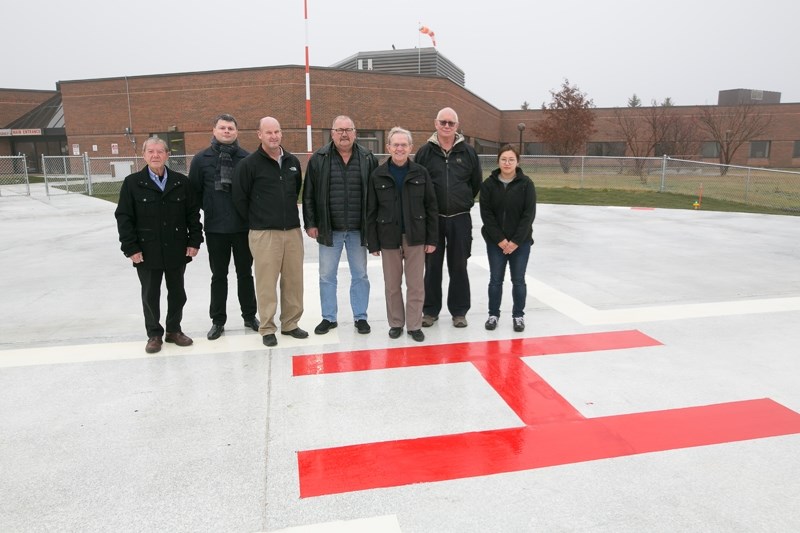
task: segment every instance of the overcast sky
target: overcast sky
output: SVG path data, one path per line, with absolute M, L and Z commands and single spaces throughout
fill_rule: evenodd
M 566 78 L 589 96 L 597 107 L 624 106 L 634 92 L 646 104 L 670 96 L 676 105 L 716 104 L 718 90 L 742 88 L 782 92 L 781 102 L 800 102 L 800 74 L 798 70 L 800 0 L 579 0 L 565 1 L 507 0 L 501 3 L 445 0 L 309 0 L 308 38 L 311 66 L 327 66 L 361 51 L 431 46 L 430 38 L 417 32 L 420 23 L 434 30 L 439 52 L 465 71 L 467 89 L 500 109 L 517 109 L 525 101 L 538 108 Z M 56 81 L 278 65 L 305 65 L 306 31 L 302 0 L 172 0 L 122 3 L 112 0 L 28 0 L 3 6 L 3 55 L 0 82 L 1 88 L 54 89 Z

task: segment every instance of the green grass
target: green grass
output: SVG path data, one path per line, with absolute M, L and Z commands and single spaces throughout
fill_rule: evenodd
M 694 195 L 687 195 L 663 192 L 635 191 L 611 189 L 597 189 L 553 188 L 537 187 L 537 203 L 581 205 L 668 208 L 673 209 L 694 209 L 693 204 L 698 198 Z M 699 209 L 710 211 L 739 212 L 800 216 L 800 210 L 784 210 L 721 200 L 710 198 L 704 198 Z
M 698 197 L 671 193 L 601 189 L 547 188 L 537 187 L 537 203 L 553 204 L 608 206 L 637 207 L 646 207 L 672 209 L 694 209 L 693 204 Z M 800 216 L 800 211 L 789 211 L 767 208 L 740 203 L 717 200 L 709 198 L 703 200 L 700 209 L 710 211 L 741 212 Z M 118 194 L 93 195 L 93 196 L 114 203 L 118 202 Z

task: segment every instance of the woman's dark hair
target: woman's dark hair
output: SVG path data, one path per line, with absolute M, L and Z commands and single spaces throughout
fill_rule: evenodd
M 511 151 L 515 154 L 517 160 L 519 161 L 520 159 L 520 155 L 517 148 L 515 147 L 511 144 L 504 144 L 499 150 L 497 156 L 498 163 L 500 159 L 500 155 L 504 153 L 504 152 Z

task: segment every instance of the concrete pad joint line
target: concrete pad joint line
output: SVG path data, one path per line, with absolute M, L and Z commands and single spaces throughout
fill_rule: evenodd
M 625 309 L 616 309 L 598 310 L 563 292 L 558 290 L 531 276 L 526 276 L 526 282 L 529 286 L 529 295 L 568 317 L 583 325 L 607 325 L 625 323 L 633 323 L 740 315 L 800 311 L 800 297 L 770 298 L 699 303 L 636 307 Z M 472 262 L 488 270 L 488 260 L 484 257 L 471 258 Z

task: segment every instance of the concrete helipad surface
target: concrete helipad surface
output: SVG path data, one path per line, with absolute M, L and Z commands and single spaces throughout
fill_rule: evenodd
M 488 269 L 477 210 L 473 211 L 474 237 L 470 270 L 473 304 L 467 329 L 454 329 L 446 315 L 425 332 L 426 342 L 388 338 L 380 259 L 369 257 L 371 334 L 357 335 L 349 312 L 347 268 L 340 269 L 339 329 L 301 341 L 278 335 L 279 347 L 265 350 L 257 333 L 244 330 L 235 301 L 235 276 L 230 275 L 229 321 L 222 339 L 206 341 L 210 273 L 205 248 L 188 269 L 183 330 L 196 340 L 190 349 L 168 345 L 157 355 L 146 355 L 137 276 L 119 250 L 112 204 L 78 195 L 48 198 L 35 192 L 32 197 L 2 195 L 0 207 L 0 531 L 467 532 L 784 532 L 800 530 L 800 222 L 795 217 L 674 210 L 539 205 L 528 277 L 527 328 L 522 334 L 511 331 L 509 285 L 498 330 L 486 331 Z M 306 238 L 304 329 L 311 331 L 320 319 L 317 280 L 317 244 Z

